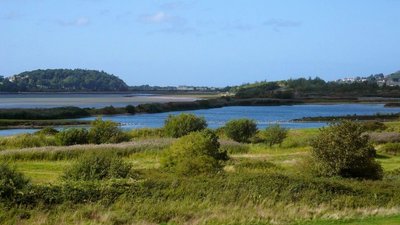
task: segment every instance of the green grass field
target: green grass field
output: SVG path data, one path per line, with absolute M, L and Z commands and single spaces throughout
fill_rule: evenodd
M 130 163 L 140 174 L 139 186 L 129 180 L 128 185 L 134 185 L 137 191 L 128 195 L 122 195 L 110 204 L 98 201 L 77 204 L 68 202 L 52 206 L 20 207 L 0 211 L 0 224 L 160 224 L 286 224 L 301 225 L 344 224 L 353 225 L 364 224 L 368 225 L 383 224 L 394 225 L 400 224 L 400 202 L 396 202 L 400 197 L 400 177 L 390 181 L 369 181 L 349 180 L 341 178 L 312 178 L 302 174 L 301 162 L 309 155 L 310 149 L 307 141 L 317 133 L 319 129 L 304 129 L 302 130 L 291 130 L 288 137 L 282 144 L 270 147 L 265 144 L 246 144 L 249 152 L 232 154 L 224 169 L 225 173 L 216 177 L 195 178 L 179 178 L 162 171 L 160 160 L 162 154 L 172 141 L 152 137 L 151 141 L 145 139 L 127 143 L 109 145 L 70 147 L 52 147 L 22 150 L 8 150 L 0 152 L 0 160 L 6 161 L 28 177 L 34 185 L 51 185 L 56 186 L 64 183 L 60 178 L 64 171 L 71 166 L 85 149 L 92 151 L 103 151 L 107 150 L 119 152 L 124 161 Z M 378 160 L 386 171 L 400 170 L 400 156 L 380 154 Z M 45 157 L 46 151 L 54 156 Z M 11 158 L 10 155 L 19 155 Z M 137 192 L 143 194 L 133 195 Z

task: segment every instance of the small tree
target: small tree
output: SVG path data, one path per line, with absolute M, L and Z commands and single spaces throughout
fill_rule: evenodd
M 262 134 L 264 141 L 264 142 L 268 143 L 270 147 L 275 144 L 277 144 L 281 145 L 281 144 L 287 136 L 288 131 L 287 129 L 282 127 L 278 124 L 274 125 L 273 125 L 266 128 Z
M 56 135 L 56 139 L 59 144 L 65 146 L 75 145 L 80 144 L 87 144 L 88 142 L 88 133 L 87 129 L 83 128 L 71 128 L 63 130 Z
M 166 168 L 181 175 L 195 175 L 207 173 L 214 173 L 220 171 L 223 167 L 222 162 L 228 159 L 227 153 L 219 150 L 220 145 L 217 137 L 214 132 L 206 129 L 205 131 L 193 132 L 181 138 L 171 146 L 162 159 L 162 165 Z
M 239 119 L 235 120 L 232 120 L 226 123 L 224 129 L 227 136 L 232 139 L 238 142 L 247 143 L 249 142 L 250 138 L 254 136 L 256 134 L 257 130 L 257 126 L 254 120 L 244 119 Z
M 312 157 L 319 174 L 325 176 L 336 176 L 373 179 L 380 179 L 382 176 L 382 168 L 374 159 L 376 152 L 372 145 L 370 144 L 368 136 L 362 135 L 363 131 L 363 127 L 357 123 L 349 121 L 342 121 L 340 122 L 335 122 L 326 128 L 322 128 L 319 135 L 311 142 L 312 150 Z
M 97 118 L 96 120 L 92 122 L 91 127 L 88 134 L 90 143 L 98 144 L 105 143 L 119 143 L 125 141 L 129 139 L 127 135 L 119 128 L 118 124 L 112 121 L 104 121 L 100 118 Z
M 169 115 L 167 119 L 165 120 L 164 131 L 165 131 L 167 136 L 173 137 L 176 138 L 181 137 L 190 133 L 191 132 L 199 131 L 204 129 L 207 127 L 207 123 L 203 117 L 198 117 L 192 114 L 183 113 L 175 116 L 173 115 Z

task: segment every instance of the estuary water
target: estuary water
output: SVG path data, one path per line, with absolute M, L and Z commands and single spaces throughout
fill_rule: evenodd
M 263 128 L 276 123 L 288 128 L 315 128 L 325 126 L 327 123 L 315 122 L 294 122 L 291 120 L 306 117 L 327 116 L 362 115 L 372 115 L 378 113 L 396 113 L 400 112 L 400 108 L 385 108 L 383 104 L 305 104 L 303 105 L 281 106 L 236 106 L 202 110 L 184 111 L 188 113 L 193 113 L 199 116 L 203 116 L 206 120 L 210 128 L 217 128 L 224 125 L 228 121 L 232 119 L 243 118 L 247 118 L 254 119 L 257 123 L 259 128 Z M 130 129 L 150 127 L 153 128 L 162 127 L 165 119 L 171 114 L 175 115 L 182 112 L 170 112 L 166 113 L 149 114 L 127 115 L 103 116 L 103 119 L 110 120 L 121 123 L 122 129 Z M 9 130 L 0 130 L 0 136 L 17 134 L 19 133 L 34 132 L 34 130 L 28 129 L 14 129 Z M 88 118 L 82 118 L 82 120 L 94 120 L 95 116 Z

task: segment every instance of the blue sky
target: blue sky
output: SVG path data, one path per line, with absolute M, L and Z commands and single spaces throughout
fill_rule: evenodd
M 328 80 L 344 77 L 382 73 L 386 74 L 400 70 L 400 0 L 250 0 L 188 0 L 184 1 L 138 0 L 0 0 L 0 75 L 8 76 L 28 70 L 51 68 L 81 68 L 102 70 L 119 76 L 131 85 L 147 84 L 154 85 L 198 85 L 221 86 L 232 85 L 261 80 L 277 80 L 307 76 L 319 76 Z

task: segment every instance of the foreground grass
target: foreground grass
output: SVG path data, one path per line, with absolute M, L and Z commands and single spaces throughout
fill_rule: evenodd
M 281 146 L 270 147 L 264 144 L 246 144 L 245 147 L 225 140 L 221 141 L 223 149 L 237 148 L 224 168 L 225 173 L 214 176 L 181 178 L 160 169 L 160 157 L 174 140 L 161 138 L 139 140 L 132 142 L 108 145 L 87 145 L 68 147 L 48 147 L 0 151 L 0 161 L 6 161 L 31 179 L 33 183 L 50 190 L 43 198 L 58 199 L 60 194 L 52 196 L 51 193 L 62 193 L 64 197 L 58 204 L 41 204 L 30 206 L 22 206 L 0 211 L 0 224 L 184 224 L 291 224 L 295 225 L 344 224 L 356 225 L 361 224 L 400 224 L 400 181 L 399 177 L 381 181 L 365 181 L 336 178 L 315 178 L 303 174 L 300 162 L 309 154 L 308 140 L 317 133 L 318 129 L 290 130 L 289 136 Z M 132 165 L 139 175 L 137 180 L 127 180 L 103 181 L 99 183 L 74 183 L 63 186 L 65 182 L 59 179 L 65 169 L 86 152 L 105 152 L 113 152 Z M 381 155 L 378 159 L 386 172 L 400 168 L 400 156 Z M 105 196 L 98 200 L 97 193 Z

